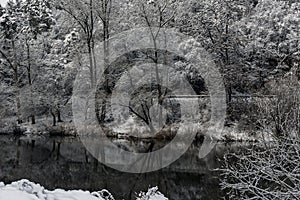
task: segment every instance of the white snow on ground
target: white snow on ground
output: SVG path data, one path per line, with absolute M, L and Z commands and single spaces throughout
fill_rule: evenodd
M 40 185 L 24 179 L 22 180 L 5 185 L 4 183 L 0 182 L 0 200 L 115 200 L 113 196 L 105 189 L 97 192 L 93 192 L 78 190 L 66 191 L 62 189 L 57 189 L 53 191 L 46 190 Z M 142 192 L 138 195 L 137 200 L 169 200 L 159 192 L 157 187 L 149 188 L 148 192 Z
M 158 187 L 152 187 L 154 188 L 150 188 L 147 193 L 143 192 L 140 192 L 139 196 L 138 196 L 137 200 L 168 200 L 165 196 L 158 191 Z

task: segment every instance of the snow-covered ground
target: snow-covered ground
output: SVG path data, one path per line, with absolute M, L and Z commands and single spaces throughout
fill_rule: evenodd
M 100 191 L 94 192 L 85 191 L 79 190 L 66 191 L 62 189 L 57 189 L 53 191 L 46 190 L 45 188 L 38 184 L 29 181 L 24 179 L 10 184 L 5 185 L 4 183 L 0 182 L 0 200 L 115 200 L 113 196 L 112 196 L 110 192 L 104 189 Z M 157 187 L 153 187 L 146 192 L 141 192 L 137 196 L 137 200 L 168 200 L 164 195 L 159 192 Z

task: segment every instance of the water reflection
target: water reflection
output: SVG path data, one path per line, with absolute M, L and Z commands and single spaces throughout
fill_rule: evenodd
M 116 199 L 134 199 L 137 192 L 146 190 L 152 186 L 158 186 L 160 191 L 170 199 L 180 200 L 185 199 L 219 199 L 221 194 L 218 184 L 218 174 L 210 170 L 219 167 L 218 158 L 222 156 L 222 152 L 227 148 L 224 144 L 218 144 L 215 148 L 208 156 L 203 159 L 199 159 L 198 155 L 201 143 L 194 143 L 184 155 L 174 163 L 167 167 L 155 172 L 140 174 L 132 174 L 119 172 L 101 164 L 88 153 L 83 146 L 78 138 L 62 138 L 58 137 L 30 139 L 6 136 L 0 136 L 0 143 L 1 147 L 0 156 L 0 180 L 7 183 L 24 178 L 40 183 L 48 189 L 62 188 L 67 189 L 79 189 L 95 191 L 105 188 L 112 192 Z M 163 146 L 162 142 L 154 141 L 128 141 L 124 140 L 114 140 L 115 144 L 127 149 L 142 152 L 148 152 L 151 145 L 154 150 Z

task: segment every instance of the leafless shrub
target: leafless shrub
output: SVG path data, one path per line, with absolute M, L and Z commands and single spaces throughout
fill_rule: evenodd
M 257 106 L 257 118 L 258 122 L 263 129 L 262 134 L 268 132 L 273 134 L 272 142 L 263 141 L 253 146 L 244 148 L 238 152 L 225 154 L 224 161 L 221 171 L 221 187 L 230 199 L 300 199 L 300 134 L 300 98 L 299 83 L 295 76 L 289 75 L 287 77 L 269 83 L 270 89 L 276 97 L 263 98 L 254 100 Z
M 257 119 L 260 126 L 264 128 L 273 133 L 274 136 L 279 137 L 289 135 L 299 135 L 300 131 L 300 83 L 295 75 L 287 75 L 289 76 L 271 82 L 267 85 L 271 93 L 274 94 L 274 97 L 267 97 L 262 99 L 256 100 L 257 108 L 258 108 L 257 112 L 258 116 Z
M 299 139 L 291 138 L 279 140 L 280 142 L 262 146 L 254 146 L 251 148 L 246 148 L 240 153 L 230 153 L 225 156 L 223 169 L 221 169 L 221 187 L 226 193 L 229 199 L 300 199 L 300 148 Z

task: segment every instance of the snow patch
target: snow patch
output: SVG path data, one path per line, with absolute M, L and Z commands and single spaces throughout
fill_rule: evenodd
M 53 191 L 46 190 L 44 187 L 39 184 L 34 183 L 24 179 L 23 180 L 17 181 L 6 185 L 2 182 L 0 182 L 0 200 L 115 200 L 111 193 L 108 190 L 104 189 L 100 191 L 94 192 L 85 191 L 79 190 L 72 190 L 68 191 L 61 189 L 57 189 Z M 158 191 L 158 187 L 154 187 L 145 192 L 140 192 L 136 200 L 168 200 L 165 196 Z
M 164 197 L 165 196 L 158 191 L 158 187 L 152 187 L 154 188 L 150 188 L 146 193 L 144 192 L 140 192 L 139 196 L 138 196 L 137 200 L 168 200 L 168 198 Z
M 0 187 L 0 200 L 66 200 L 70 199 L 75 200 L 114 200 L 113 198 L 109 199 L 110 198 L 102 197 L 101 195 L 101 191 L 97 192 L 98 196 L 87 191 L 80 191 L 82 190 L 74 191 L 67 191 L 60 189 L 56 189 L 58 190 L 51 191 L 44 189 L 45 188 L 38 184 L 34 183 L 24 179 L 7 185 L 2 184 L 2 187 Z M 110 192 L 107 196 L 111 196 Z

